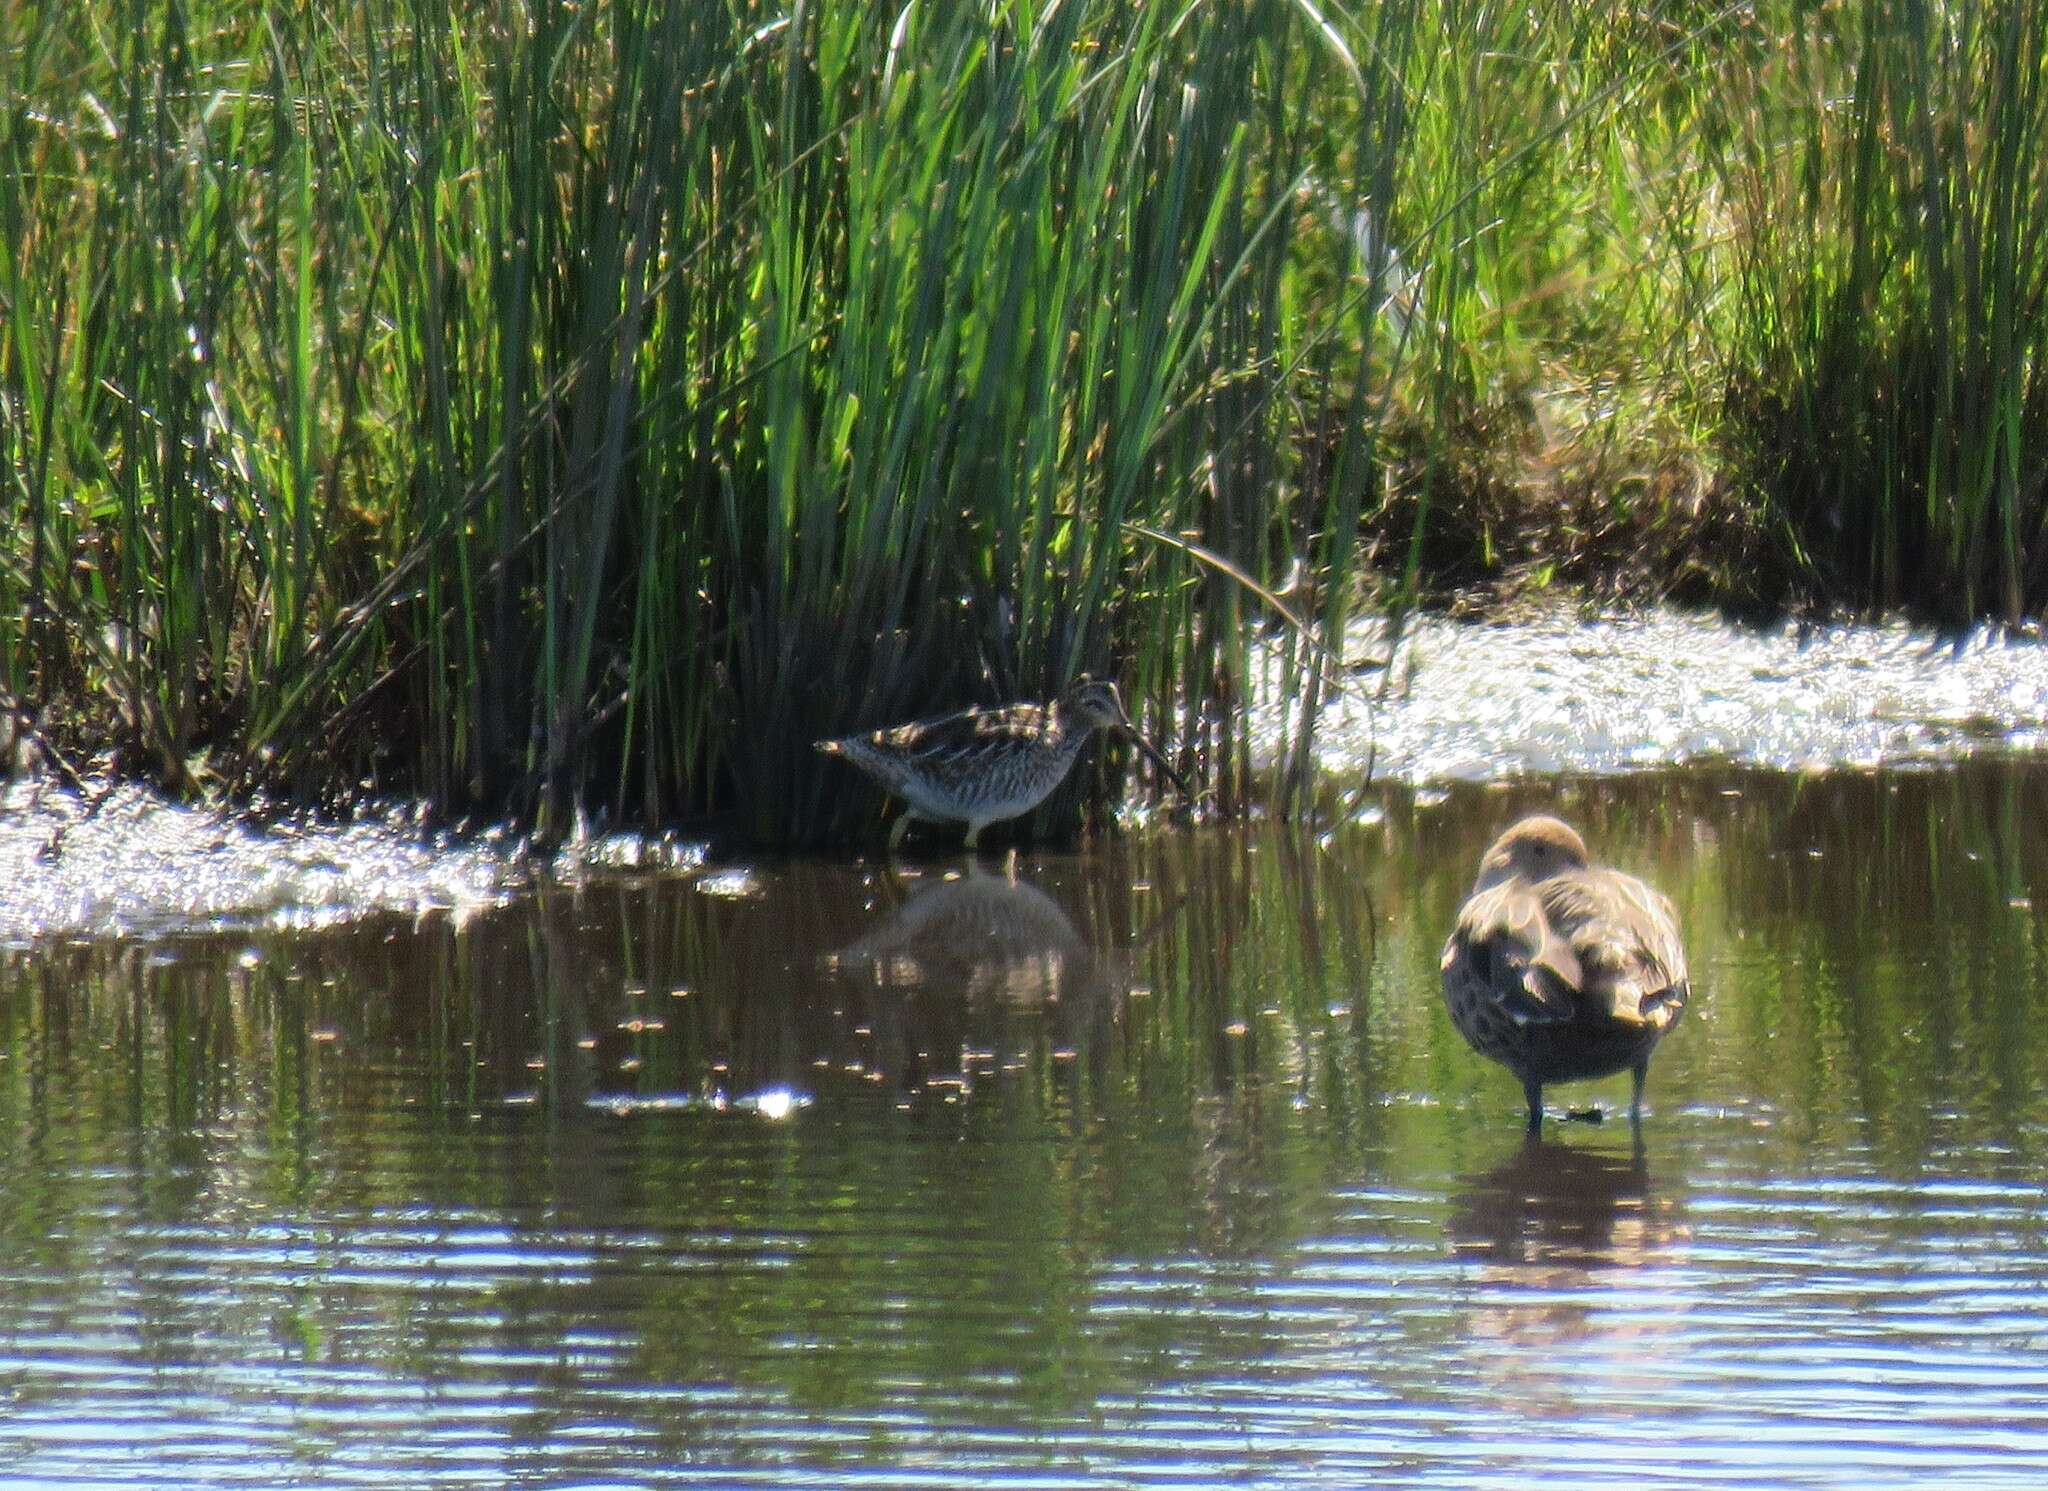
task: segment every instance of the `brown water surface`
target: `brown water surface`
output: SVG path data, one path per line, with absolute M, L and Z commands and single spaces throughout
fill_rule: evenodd
M 873 863 L 764 861 L 712 870 L 595 874 L 461 912 L 383 913 L 351 924 L 38 943 L 0 960 L 0 1482 L 38 1486 L 1231 1486 L 2048 1484 L 2048 770 L 2009 760 L 1920 773 L 1814 776 L 1718 770 L 1386 797 L 1321 841 L 1278 828 L 1135 834 L 1085 853 L 921 862 L 912 878 Z M 1655 1061 L 1645 1123 L 1557 1124 L 1525 1144 L 1515 1082 L 1465 1051 L 1439 1008 L 1436 954 L 1486 838 L 1514 812 L 1541 804 L 1574 817 L 1602 856 L 1661 882 L 1680 906 L 1695 963 L 1694 1007 Z M 1626 1078 L 1557 1097 L 1625 1103 Z

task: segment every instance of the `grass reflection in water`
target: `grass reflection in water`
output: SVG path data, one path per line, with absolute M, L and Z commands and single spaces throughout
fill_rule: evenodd
M 1812 779 L 1732 773 L 1388 797 L 1378 819 L 1310 840 L 1275 828 L 1126 838 L 1085 857 L 926 861 L 909 877 L 869 864 L 765 860 L 719 880 L 628 875 L 553 886 L 478 916 L 10 953 L 0 977 L 0 1463 L 28 1482 L 525 1482 L 604 1476 L 665 1484 L 862 1475 L 1125 1485 L 1160 1475 L 1335 1485 L 1374 1473 L 1484 1483 L 1542 1463 L 1587 1484 L 1623 1465 L 1703 1468 L 1783 1483 L 1814 1463 L 1876 1483 L 1956 1468 L 2021 1485 L 2048 1465 L 2042 956 L 2048 774 L 2011 764 L 1923 774 Z M 1525 1146 L 1514 1082 L 1466 1050 L 1439 1008 L 1436 953 L 1481 848 L 1504 821 L 1536 806 L 1565 810 L 1611 859 L 1673 894 L 1695 964 L 1695 1008 L 1661 1052 L 1642 1135 L 1570 1126 Z M 735 1103 L 784 1088 L 810 1100 L 777 1119 Z

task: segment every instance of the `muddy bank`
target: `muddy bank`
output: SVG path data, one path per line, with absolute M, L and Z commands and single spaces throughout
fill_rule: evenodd
M 1320 725 L 1319 762 L 1335 781 L 1356 783 L 1369 765 L 1385 793 L 1435 792 L 1446 784 L 1549 777 L 1591 778 L 1707 762 L 1802 773 L 1902 764 L 1928 766 L 2048 747 L 2048 644 L 1987 628 L 1947 637 L 1901 624 L 1750 628 L 1699 615 L 1667 610 L 1593 620 L 1560 611 L 1499 625 L 1413 617 L 1395 642 L 1377 620 L 1360 623 L 1346 643 L 1351 657 L 1390 661 L 1357 670 Z M 503 831 L 464 836 L 431 832 L 417 810 L 369 812 L 340 824 L 308 814 L 237 815 L 169 803 L 138 785 L 78 794 L 49 783 L 14 783 L 0 798 L 0 942 L 228 927 L 314 925 L 380 911 L 466 915 L 516 893 L 536 876 L 695 866 L 706 846 L 682 837 L 625 833 L 582 839 L 538 865 L 518 837 Z M 1270 766 L 1287 722 L 1275 688 L 1255 708 L 1254 737 Z

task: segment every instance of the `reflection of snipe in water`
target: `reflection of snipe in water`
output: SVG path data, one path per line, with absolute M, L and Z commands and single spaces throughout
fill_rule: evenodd
M 962 1098 L 999 1069 L 1014 1069 L 1048 1044 L 1056 1061 L 1103 1049 L 1101 1039 L 1119 1014 L 1122 984 L 1052 895 L 1013 876 L 974 872 L 921 886 L 873 931 L 822 959 L 824 969 L 846 981 L 849 1009 L 858 1004 L 867 1038 L 863 1056 L 875 1081 L 893 1080 L 907 1101 L 928 1087 Z
M 827 968 L 847 972 L 866 970 L 878 986 L 899 991 L 944 987 L 978 996 L 1020 1001 L 1068 993 L 1076 982 L 1086 985 L 1102 982 L 1103 974 L 1095 954 L 1059 903 L 1039 888 L 1010 874 L 986 874 L 972 868 L 967 875 L 922 885 L 877 928 L 825 958 Z

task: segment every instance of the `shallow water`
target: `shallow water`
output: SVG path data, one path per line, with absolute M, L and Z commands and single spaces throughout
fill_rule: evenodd
M 602 871 L 441 911 L 411 904 L 335 926 L 257 918 L 121 940 L 42 941 L 0 959 L 0 1481 L 30 1486 L 1211 1486 L 1735 1484 L 2039 1486 L 2048 1480 L 2048 768 L 1994 760 L 1937 771 L 1801 777 L 1726 768 L 1419 794 L 1386 788 L 1363 817 L 1318 839 L 1278 829 L 1132 834 L 1085 854 L 924 863 L 913 880 L 865 864 L 767 861 L 706 871 Z M 1681 908 L 1696 969 L 1694 1007 L 1657 1057 L 1642 1127 L 1555 1123 L 1525 1146 L 1516 1084 L 1463 1049 L 1437 1002 L 1436 951 L 1486 837 L 1512 813 L 1540 803 L 1572 815 L 1606 857 L 1659 880 Z M 1626 1079 L 1557 1094 L 1561 1102 L 1626 1101 Z

